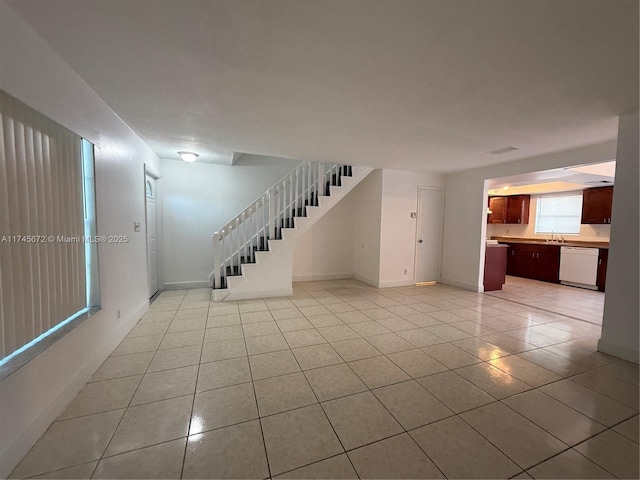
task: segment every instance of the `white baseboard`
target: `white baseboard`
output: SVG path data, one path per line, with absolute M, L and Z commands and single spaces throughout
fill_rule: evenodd
M 379 288 L 379 283 L 378 279 L 371 279 L 367 277 L 358 274 L 354 274 L 353 277 L 355 279 L 362 282 L 374 287 Z
M 394 280 L 392 281 L 385 281 L 379 282 L 378 287 L 379 288 L 386 288 L 397 287 L 408 286 L 412 286 L 416 283 L 412 280 Z
M 280 289 L 261 291 L 244 292 L 236 293 L 231 292 L 223 301 L 248 300 L 260 298 L 280 297 L 291 296 L 293 295 L 293 288 L 287 289 Z
M 114 334 L 94 356 L 81 368 L 60 394 L 56 396 L 31 424 L 26 427 L 0 455 L 0 478 L 8 478 L 11 472 L 67 406 L 114 350 L 142 317 L 149 307 L 149 301 L 145 300 L 138 310 L 117 329 Z M 92 318 L 93 321 L 99 321 L 101 311 Z
M 480 292 L 482 291 L 477 284 L 468 283 L 446 278 L 441 278 L 440 283 L 467 290 L 475 292 Z
M 598 342 L 597 349 L 600 352 L 611 355 L 636 364 L 640 364 L 640 352 L 636 350 L 616 344 L 600 338 Z
M 323 281 L 328 280 L 339 280 L 355 278 L 353 273 L 330 273 L 328 274 L 319 274 L 297 275 L 293 275 L 293 282 Z
M 207 288 L 211 288 L 210 282 L 206 281 L 190 281 L 186 282 L 171 282 L 163 284 L 163 290 L 175 290 L 190 289 Z

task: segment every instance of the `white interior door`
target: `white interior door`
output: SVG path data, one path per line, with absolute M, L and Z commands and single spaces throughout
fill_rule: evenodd
M 146 209 L 147 254 L 148 256 L 148 293 L 150 298 L 159 291 L 158 270 L 157 213 L 156 183 L 156 179 L 149 175 L 145 175 Z
M 443 214 L 443 194 L 441 189 L 420 187 L 418 193 L 418 219 L 416 245 L 416 283 L 435 281 L 439 279 L 440 271 L 442 244 Z

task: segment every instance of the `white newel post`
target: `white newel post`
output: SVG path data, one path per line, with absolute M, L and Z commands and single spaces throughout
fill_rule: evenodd
M 221 240 L 221 235 L 219 232 L 215 232 L 212 238 L 214 253 L 214 288 L 221 288 L 221 273 L 220 275 L 221 267 L 220 261 L 221 255 L 221 249 L 222 245 Z

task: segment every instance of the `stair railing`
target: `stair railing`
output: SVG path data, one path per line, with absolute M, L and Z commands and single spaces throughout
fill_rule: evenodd
M 342 175 L 351 176 L 351 167 L 337 164 L 327 164 L 307 161 L 299 164 L 213 235 L 214 266 L 211 284 L 214 289 L 226 288 L 226 277 L 240 274 L 241 263 L 255 263 L 255 251 L 268 251 L 268 240 L 273 239 L 282 239 L 282 228 L 293 228 L 295 217 L 306 216 L 306 206 L 318 206 L 318 196 L 329 196 L 329 185 L 340 185 Z

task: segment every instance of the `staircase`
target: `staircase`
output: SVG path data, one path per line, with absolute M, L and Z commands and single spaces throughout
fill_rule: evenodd
M 293 251 L 297 238 L 314 224 L 370 173 L 373 169 L 366 167 L 354 167 L 345 165 L 302 162 L 264 193 L 249 206 L 213 235 L 214 267 L 209 279 L 215 301 L 224 301 L 292 295 Z

